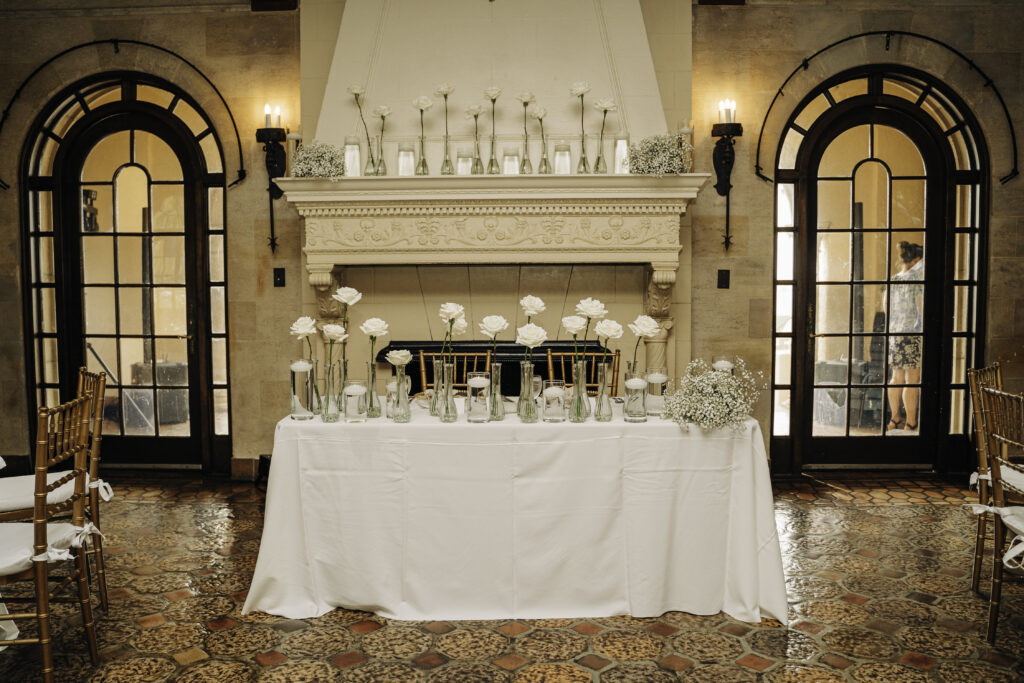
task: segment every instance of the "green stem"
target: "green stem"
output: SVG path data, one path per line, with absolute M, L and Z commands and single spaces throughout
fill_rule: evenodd
M 599 138 L 598 156 L 602 156 L 603 133 L 605 128 L 605 123 L 608 111 L 609 110 L 603 110 L 603 115 L 601 128 Z
M 543 118 L 538 119 L 540 127 L 542 142 L 542 152 L 546 152 L 546 138 L 544 133 L 543 122 Z
M 603 353 L 601 363 L 602 365 L 606 363 L 608 353 L 608 349 L 607 347 L 610 337 L 606 337 L 603 346 Z M 600 343 L 600 337 L 598 336 L 599 345 Z
M 581 106 L 581 139 L 585 138 L 584 121 L 584 113 L 585 109 L 584 104 L 584 100 L 585 94 L 580 94 Z
M 368 144 L 368 151 L 371 163 L 375 165 L 374 156 L 372 152 L 372 145 L 367 125 L 365 121 L 359 95 L 354 95 L 362 124 L 365 132 Z
M 448 125 L 448 110 L 447 105 L 448 95 L 444 95 L 445 119 L 445 134 L 446 140 L 449 136 Z
M 634 349 L 633 362 L 632 366 L 635 373 L 637 370 L 636 359 L 638 347 L 642 337 L 638 335 L 636 344 Z
M 422 139 L 424 136 L 424 111 L 422 108 L 420 111 L 421 137 Z
M 574 350 L 574 361 L 578 359 L 577 333 L 576 335 L 574 332 L 573 336 Z
M 586 343 L 587 337 L 589 333 L 589 327 L 591 323 L 591 320 L 588 316 L 587 321 L 587 325 L 585 331 L 583 342 L 584 348 L 584 352 L 585 354 Z M 583 359 L 581 355 L 580 360 Z
M 528 143 L 527 117 L 527 111 L 528 103 L 524 102 L 523 104 L 524 112 L 524 138 L 527 145 Z
M 316 397 L 317 405 L 319 405 L 320 401 L 320 396 L 317 383 L 317 380 L 314 374 L 313 381 L 314 393 Z M 311 365 L 313 362 L 313 355 L 311 342 L 308 335 L 304 338 L 306 339 L 310 355 L 310 359 Z

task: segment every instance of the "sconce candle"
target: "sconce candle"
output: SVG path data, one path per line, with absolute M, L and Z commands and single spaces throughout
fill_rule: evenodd
M 735 123 L 735 118 L 736 103 L 734 100 L 726 99 L 719 102 L 719 123 Z
M 264 112 L 265 116 L 265 128 L 272 128 L 271 115 L 271 109 L 269 104 L 265 104 Z
M 281 110 L 279 106 L 277 106 L 274 111 L 277 125 L 278 128 L 282 128 Z

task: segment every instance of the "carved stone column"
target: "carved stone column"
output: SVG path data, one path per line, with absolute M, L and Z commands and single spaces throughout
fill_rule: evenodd
M 658 335 L 644 340 L 647 367 L 664 367 L 674 369 L 674 357 L 670 358 L 669 349 L 670 334 L 675 322 L 669 315 L 672 289 L 676 279 L 676 264 L 653 262 L 648 272 L 647 285 L 644 298 L 644 313 L 657 320 L 662 329 Z

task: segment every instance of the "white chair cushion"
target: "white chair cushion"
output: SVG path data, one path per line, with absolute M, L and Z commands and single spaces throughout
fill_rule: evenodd
M 1024 491 L 1024 474 L 1009 467 L 1002 467 L 1000 470 L 1000 474 L 1003 481 L 1008 484 L 1019 490 Z
M 8 522 L 0 524 L 0 575 L 9 575 L 23 571 L 31 567 L 34 548 L 33 522 Z M 47 538 L 49 549 L 65 550 L 70 548 L 73 540 L 81 530 L 66 522 L 47 524 Z
M 1024 536 L 1024 506 L 1013 506 L 999 509 L 1000 515 L 1004 524 L 1016 534 Z
M 35 481 L 35 474 L 0 478 L 0 512 L 30 508 L 34 505 Z M 47 504 L 55 504 L 65 501 L 73 495 L 75 482 L 73 478 L 47 495 Z M 48 484 L 53 482 L 68 474 L 67 471 L 47 472 L 47 480 Z M 86 478 L 88 486 L 88 474 Z

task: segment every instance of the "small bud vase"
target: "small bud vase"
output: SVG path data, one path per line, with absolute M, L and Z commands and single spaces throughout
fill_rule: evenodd
M 367 375 L 368 378 L 367 383 L 367 417 L 372 418 L 380 418 L 382 413 L 376 387 L 376 363 L 372 360 L 367 363 L 368 372 Z
M 520 393 L 517 405 L 517 413 L 519 418 L 522 423 L 537 423 L 538 417 L 536 398 L 534 391 L 535 382 L 533 372 L 534 369 L 532 361 L 521 361 L 520 366 L 521 370 Z
M 454 397 L 453 385 L 455 372 L 453 363 L 444 363 L 442 395 L 440 404 L 439 405 L 440 419 L 442 423 L 452 423 L 457 421 L 458 415 Z
M 587 158 L 585 136 L 581 136 L 581 150 L 580 157 L 577 168 L 577 174 L 586 174 L 590 173 L 589 163 Z
M 595 421 L 600 422 L 610 422 L 612 419 L 612 403 L 609 394 L 609 386 L 612 370 L 611 364 L 605 363 L 601 363 L 597 366 L 598 378 L 598 392 L 595 398 L 594 415 Z
M 321 409 L 320 414 L 322 422 L 327 423 L 333 423 L 338 421 L 341 415 L 337 398 L 337 377 L 339 370 L 340 362 L 333 362 L 325 366 L 323 399 L 321 402 Z
M 590 416 L 590 404 L 586 384 L 586 360 L 579 360 L 573 362 L 573 389 L 572 398 L 569 405 L 569 421 L 573 423 L 582 423 Z
M 421 135 L 419 139 L 419 159 L 415 168 L 415 175 L 422 176 L 428 175 L 429 171 L 425 153 L 425 137 Z
M 484 168 L 481 156 L 479 139 L 477 138 L 475 141 L 474 157 L 472 162 L 471 171 L 471 175 L 480 175 L 484 174 Z
M 455 169 L 450 157 L 450 138 L 446 135 L 444 139 L 444 159 L 440 171 L 440 175 L 454 175 Z
M 440 408 L 443 385 L 444 362 L 443 359 L 435 357 L 433 360 L 433 381 L 434 387 L 430 405 L 430 415 L 436 417 L 440 416 Z
M 494 136 L 492 136 L 491 141 L 490 158 L 487 169 L 487 174 L 492 175 L 501 174 L 501 169 L 496 156 L 496 140 Z
M 543 175 L 552 174 L 552 167 L 548 158 L 547 147 L 546 142 L 542 142 L 541 153 L 541 157 L 538 166 L 537 173 Z
M 406 389 L 406 385 L 405 365 L 395 366 L 396 378 L 396 394 L 395 403 L 392 409 L 391 420 L 396 423 L 408 423 L 411 419 L 411 412 L 409 400 L 409 393 Z
M 290 409 L 290 419 L 299 421 L 311 420 L 314 416 L 315 361 L 300 359 L 291 362 L 290 366 L 291 386 Z
M 490 392 L 490 412 L 489 421 L 495 422 L 504 420 L 505 414 L 505 410 L 504 401 L 501 392 L 501 363 L 492 362 L 490 366 L 491 377 Z
M 336 398 L 341 414 L 344 415 L 344 408 L 345 404 L 343 392 L 348 380 L 348 360 L 344 358 L 338 362 L 339 368 L 339 373 L 338 382 L 335 387 L 336 391 L 337 391 Z M 343 350 L 343 357 L 345 354 Z
M 377 175 L 377 164 L 376 157 L 374 153 L 374 141 L 370 140 L 368 143 L 368 151 L 366 164 L 362 174 L 365 176 L 372 176 Z M 345 388 L 343 384 L 342 389 Z
M 640 371 L 637 363 L 628 360 L 625 376 L 625 403 L 623 411 L 624 421 L 638 423 L 647 421 L 647 410 L 646 403 L 648 383 L 644 372 Z

